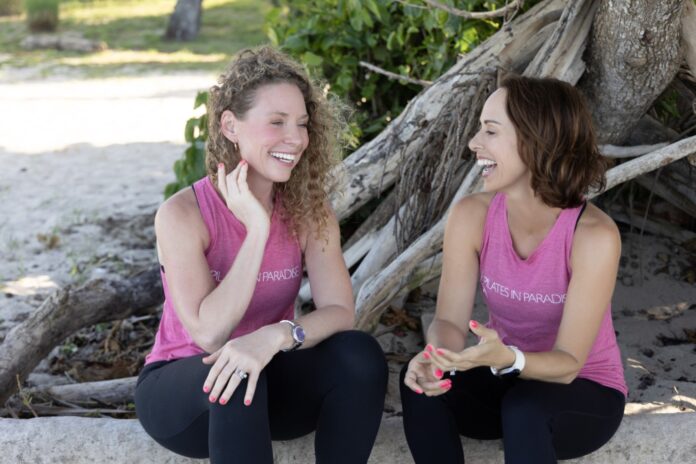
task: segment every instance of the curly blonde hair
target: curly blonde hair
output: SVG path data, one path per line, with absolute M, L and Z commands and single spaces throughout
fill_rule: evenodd
M 274 193 L 281 193 L 277 197 L 282 203 L 283 216 L 296 235 L 300 227 L 309 223 L 316 227 L 315 233 L 320 236 L 327 225 L 328 213 L 326 208 L 331 181 L 330 171 L 341 159 L 340 134 L 344 124 L 339 102 L 328 99 L 321 90 L 320 84 L 311 80 L 301 65 L 283 53 L 271 47 L 266 46 L 241 51 L 218 80 L 218 84 L 210 88 L 208 103 L 208 139 L 205 164 L 208 176 L 217 183 L 217 165 L 223 162 L 227 173 L 242 160 L 238 148 L 221 133 L 221 114 L 230 109 L 238 119 L 243 119 L 254 103 L 257 90 L 264 85 L 283 83 L 295 84 L 303 95 L 309 119 L 308 128 L 309 143 L 301 159 L 294 168 L 288 182 L 274 184 Z

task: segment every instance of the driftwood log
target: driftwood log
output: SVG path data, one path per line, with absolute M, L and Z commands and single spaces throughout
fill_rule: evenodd
M 128 279 L 93 279 L 80 286 L 69 285 L 53 294 L 27 319 L 9 331 L 0 349 L 0 404 L 4 403 L 42 359 L 46 357 L 54 347 L 79 329 L 101 322 L 123 319 L 130 316 L 152 312 L 162 301 L 163 297 L 161 280 L 158 269 L 152 269 L 138 274 Z

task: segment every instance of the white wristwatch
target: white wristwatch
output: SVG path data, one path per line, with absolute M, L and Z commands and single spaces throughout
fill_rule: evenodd
M 510 345 L 506 345 L 515 355 L 515 360 L 512 366 L 505 368 L 501 369 L 497 369 L 491 366 L 490 369 L 493 374 L 497 376 L 518 376 L 525 367 L 526 359 L 524 353 L 515 346 Z

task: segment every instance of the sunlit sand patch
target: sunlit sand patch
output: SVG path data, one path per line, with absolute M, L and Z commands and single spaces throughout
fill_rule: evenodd
M 40 275 L 36 276 L 26 276 L 14 281 L 7 282 L 1 287 L 0 291 L 17 296 L 28 296 L 33 295 L 43 290 L 50 289 L 55 289 L 59 286 L 47 275 Z

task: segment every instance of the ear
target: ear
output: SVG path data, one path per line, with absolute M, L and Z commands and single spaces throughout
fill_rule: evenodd
M 238 139 L 237 134 L 235 131 L 235 127 L 237 126 L 237 119 L 232 111 L 226 110 L 221 114 L 220 125 L 220 129 L 223 135 L 229 140 L 234 143 L 238 143 Z

